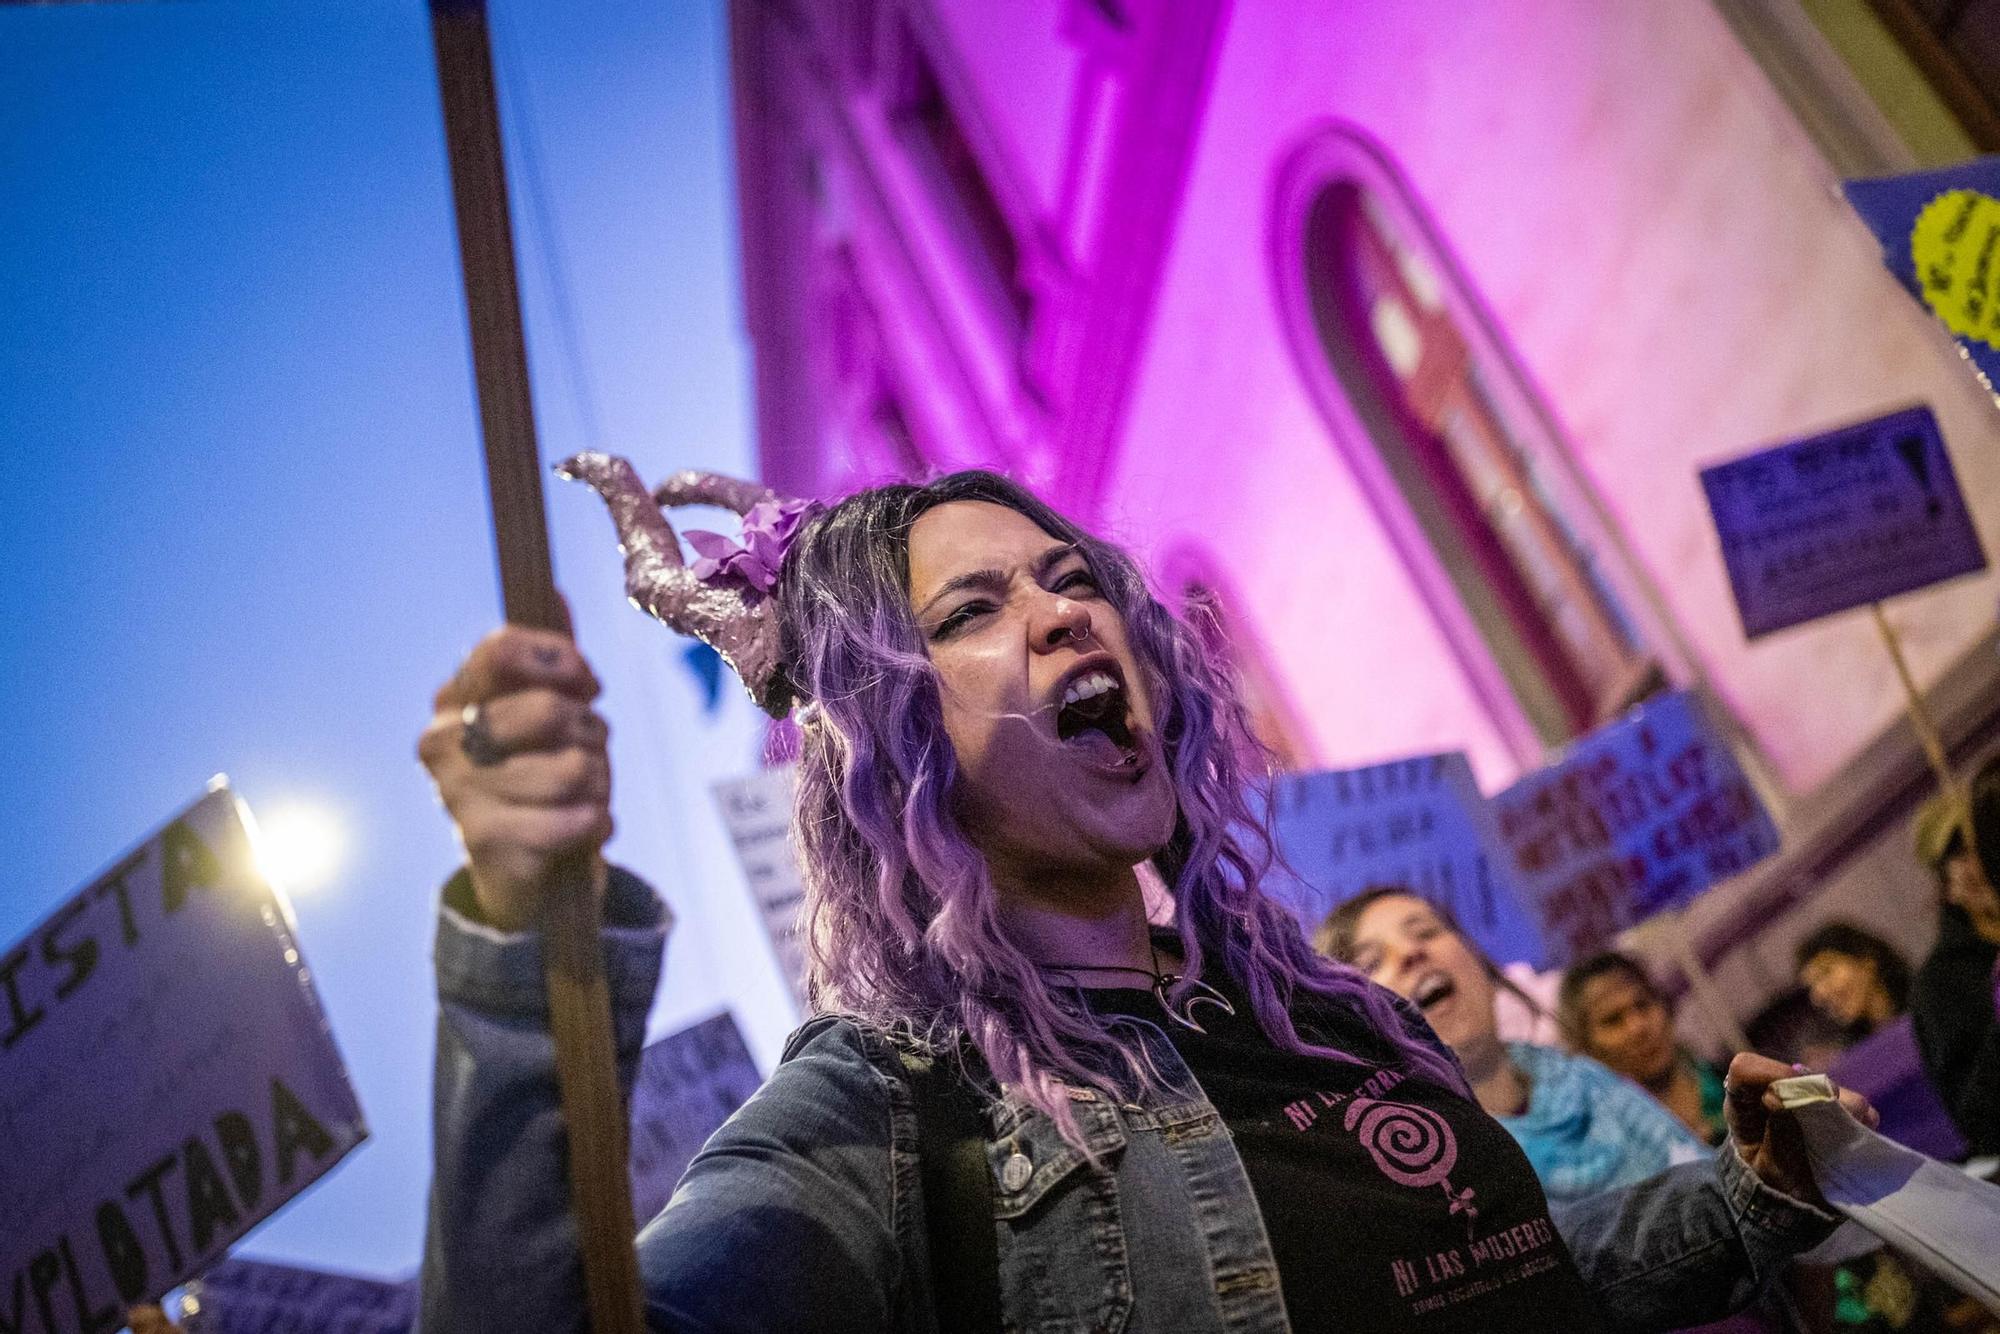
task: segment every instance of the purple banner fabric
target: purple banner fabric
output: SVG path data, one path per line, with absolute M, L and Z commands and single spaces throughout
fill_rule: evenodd
M 1335 905 L 1377 884 L 1401 886 L 1450 911 L 1464 929 L 1496 962 L 1539 961 L 1545 952 L 1537 927 L 1504 883 L 1487 808 L 1464 754 L 1454 752 L 1414 757 L 1353 769 L 1281 776 L 1273 792 L 1273 827 L 1280 847 L 1297 880 L 1275 876 L 1270 891 L 1294 911 L 1309 934 Z
M 1957 483 L 1938 425 L 1929 407 L 1917 406 L 1848 427 L 1761 451 L 1701 472 L 1746 636 L 1752 638 L 1985 568 L 1987 559 Z
M 648 1045 L 643 1052 L 631 1101 L 630 1165 L 635 1215 L 642 1225 L 662 1209 L 686 1167 L 711 1134 L 758 1088 L 762 1081 L 732 1016 L 725 1011 Z
M 229 1259 L 209 1269 L 188 1289 L 181 1320 L 187 1334 L 408 1334 L 416 1324 L 418 1293 L 416 1279 L 393 1282 L 250 1259 Z
M 1686 904 L 1710 886 L 1739 873 L 1779 848 L 1778 832 L 1725 741 L 1714 731 L 1698 701 L 1686 691 L 1660 696 L 1577 741 L 1558 763 L 1528 775 L 1492 799 L 1508 875 L 1535 916 L 1550 950 L 1543 966 L 1565 966 L 1606 945 L 1616 933 L 1664 910 Z
M 2000 156 L 1990 156 L 1942 169 L 1893 177 L 1848 181 L 1843 188 L 1849 203 L 1877 236 L 1886 266 L 1910 293 L 1952 332 L 1972 367 L 1991 393 L 2000 377 Z
M 119 1306 L 154 1298 L 216 1262 L 232 1243 L 327 1172 L 367 1135 L 363 1119 L 294 938 L 289 910 L 257 870 L 237 800 L 219 784 L 56 910 L 0 958 L 0 1138 L 0 1296 L 12 1291 L 12 1318 L 47 1334 L 117 1327 Z

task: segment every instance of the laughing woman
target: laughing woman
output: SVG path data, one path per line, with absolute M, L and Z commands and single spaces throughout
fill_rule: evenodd
M 1746 1302 L 1782 1259 L 1828 1231 L 1793 1127 L 1766 1092 L 1785 1067 L 1746 1055 L 1732 1066 L 1732 1141 L 1715 1156 L 1552 1218 L 1533 1171 L 1416 1010 L 1354 971 L 1320 959 L 1258 888 L 1271 848 L 1247 798 L 1245 713 L 1196 634 L 1150 596 L 1133 561 L 1005 480 L 982 472 L 866 491 L 812 514 L 742 484 L 685 475 L 661 489 L 661 503 L 716 499 L 747 515 L 746 540 L 683 570 L 675 537 L 626 464 L 594 455 L 571 466 L 611 504 L 636 601 L 718 646 L 773 713 L 801 704 L 796 839 L 806 886 L 813 1019 L 795 1034 L 771 1080 L 715 1135 L 637 1241 L 649 1323 L 658 1330 L 998 1329 L 1167 1331 L 1661 1329 L 1703 1321 Z M 568 1212 L 553 1066 L 532 929 L 557 859 L 608 838 L 609 779 L 591 669 L 563 638 L 506 628 L 481 643 L 443 690 L 420 749 L 463 840 L 469 865 L 446 886 L 437 947 L 440 999 L 436 1157 L 422 1303 L 426 1330 L 577 1329 L 583 1320 L 576 1228 Z M 629 1072 L 659 968 L 666 910 L 635 876 L 606 872 L 603 931 L 624 1065 Z M 1136 868 L 1150 862 L 1172 894 L 1173 926 L 1149 924 Z M 965 1138 L 939 1136 L 949 1106 L 967 1109 Z

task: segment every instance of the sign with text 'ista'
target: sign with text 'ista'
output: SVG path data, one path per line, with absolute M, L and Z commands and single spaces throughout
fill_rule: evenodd
M 1914 406 L 1882 417 L 1765 450 L 1706 469 L 1701 474 L 1746 636 L 1751 638 L 1985 568 L 1986 556 L 1959 489 L 1936 419 L 1928 407 Z
M 1685 905 L 1707 887 L 1736 875 L 1779 848 L 1778 831 L 1729 749 L 1692 693 L 1660 695 L 1574 743 L 1558 763 L 1527 775 L 1491 800 L 1506 873 L 1532 912 L 1551 951 L 1546 964 L 1565 965 L 1606 946 L 1614 934 L 1664 910 Z
M 0 957 L 0 1277 L 0 1327 L 14 1334 L 78 1334 L 119 1328 L 123 1305 L 152 1299 L 216 1262 L 237 1238 L 317 1180 L 367 1135 L 363 1119 L 296 944 L 288 909 L 257 870 L 239 802 L 220 781 L 209 792 L 59 907 Z
M 1489 813 L 1464 754 L 1455 752 L 1416 756 L 1357 768 L 1285 775 L 1273 786 L 1272 830 L 1298 882 L 1276 876 L 1270 890 L 1294 910 L 1309 935 L 1333 907 L 1367 888 L 1401 886 L 1450 911 L 1464 930 L 1497 962 L 1540 962 L 1545 952 L 1535 925 L 1504 884 L 1504 868 L 1495 854 Z
M 779 967 L 803 1015 L 808 1007 L 805 988 L 806 965 L 802 921 L 804 887 L 791 837 L 791 820 L 796 773 L 792 764 L 767 768 L 749 776 L 716 784 L 713 789 L 757 910 L 772 946 Z
M 388 1281 L 251 1259 L 231 1258 L 205 1271 L 186 1293 L 181 1323 L 187 1334 L 407 1334 L 416 1324 L 418 1297 L 417 1280 Z
M 690 1161 L 716 1129 L 757 1090 L 762 1080 L 732 1016 L 725 1011 L 651 1043 L 643 1050 L 631 1098 L 630 1166 L 635 1216 L 642 1226 L 663 1208 Z

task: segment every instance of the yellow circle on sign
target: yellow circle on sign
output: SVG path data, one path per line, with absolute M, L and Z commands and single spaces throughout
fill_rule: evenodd
M 1911 249 L 1923 302 L 1956 334 L 2000 351 L 2000 199 L 1975 191 L 1960 189 L 1940 194 L 1921 210 L 1912 229 Z

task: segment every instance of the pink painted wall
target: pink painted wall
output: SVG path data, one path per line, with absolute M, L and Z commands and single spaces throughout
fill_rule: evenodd
M 1353 465 L 1352 427 L 1315 400 L 1283 315 L 1296 257 L 1272 252 L 1280 171 L 1303 146 L 1343 123 L 1383 146 L 1428 213 L 1480 304 L 1567 442 L 1570 477 L 1603 516 L 1607 577 L 1679 684 L 1706 684 L 1745 727 L 1779 813 L 1829 782 L 1900 710 L 1896 681 L 1864 613 L 1744 644 L 1695 472 L 1703 464 L 1920 399 L 1935 406 L 1989 550 L 2000 550 L 2000 468 L 1994 410 L 1942 334 L 1893 284 L 1823 161 L 1714 10 L 1698 0 L 1495 0 L 1449 5 L 1390 0 L 885 0 L 850 4 L 733 0 L 745 253 L 766 475 L 782 487 L 829 492 L 896 470 L 878 422 L 883 396 L 896 402 L 919 452 L 934 465 L 997 465 L 1048 489 L 1059 503 L 1157 558 L 1200 548 L 1231 587 L 1317 762 L 1348 765 L 1426 749 L 1465 748 L 1489 790 L 1535 758 L 1488 705 Z M 892 129 L 896 32 L 919 33 L 1020 238 L 1037 305 L 1027 329 L 1010 338 L 980 304 L 975 259 Z M 1934 680 L 1992 626 L 2000 581 L 1989 574 L 1905 598 L 1893 608 L 1921 680 Z M 1776 986 L 1788 967 L 1776 946 L 1748 988 Z M 829 291 L 862 314 L 828 318 Z
M 1161 299 L 1121 447 L 1109 514 L 1135 535 L 1205 532 L 1230 565 L 1332 761 L 1430 746 L 1467 744 L 1488 783 L 1511 768 L 1464 688 L 1306 394 L 1278 322 L 1266 238 L 1274 163 L 1333 114 L 1370 132 L 1392 150 L 1573 441 L 1576 460 L 1623 530 L 1709 681 L 1745 723 L 1789 790 L 1802 794 L 1828 778 L 1901 707 L 1890 667 L 1865 615 L 1845 616 L 1745 646 L 1696 477 L 1697 466 L 1779 439 L 1924 398 L 1936 405 L 1990 549 L 2000 542 L 2000 468 L 1993 410 L 1945 340 L 1885 274 L 1871 238 L 1835 195 L 1836 183 L 1732 35 L 1705 4 L 1526 0 L 1451 6 L 1263 1 L 1233 10 Z M 1992 620 L 1997 583 L 1990 575 L 1914 596 L 1894 608 L 1922 677 L 1940 674 Z

